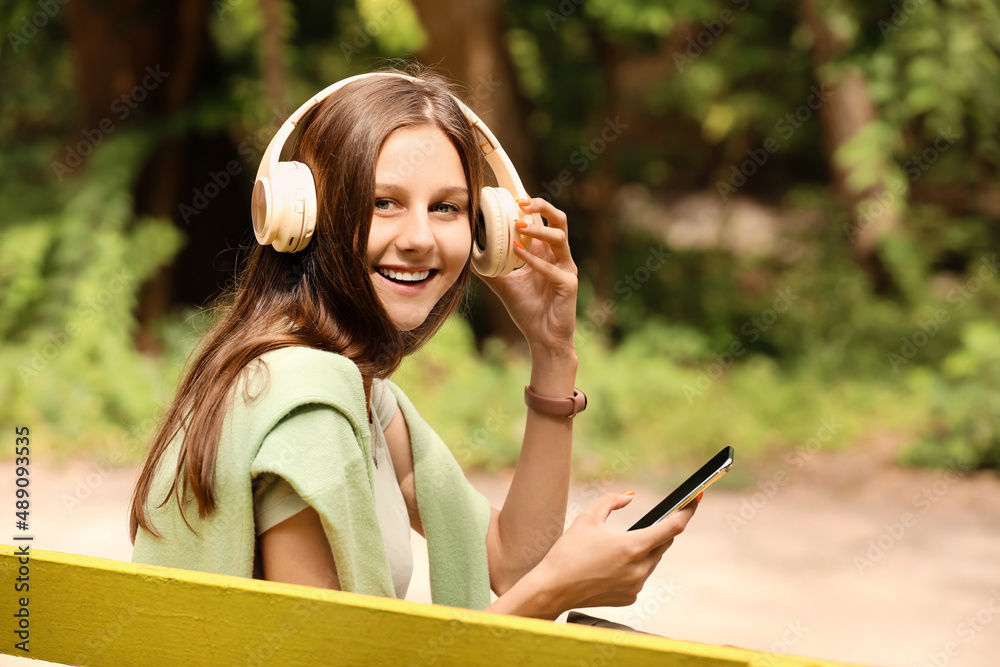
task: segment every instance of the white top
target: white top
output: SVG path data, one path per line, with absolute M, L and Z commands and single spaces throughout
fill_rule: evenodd
M 376 378 L 372 384 L 370 405 L 372 418 L 370 423 L 373 458 L 375 462 L 374 484 L 376 511 L 382 531 L 393 581 L 395 595 L 399 599 L 404 599 L 412 576 L 413 560 L 410 544 L 410 524 L 409 515 L 396 476 L 383 431 L 392 420 L 398 408 L 395 396 Z M 256 477 L 252 482 L 256 535 L 260 534 L 305 509 L 308 505 L 283 478 L 271 473 L 264 473 Z

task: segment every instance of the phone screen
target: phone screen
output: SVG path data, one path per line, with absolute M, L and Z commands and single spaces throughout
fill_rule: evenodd
M 660 503 L 628 529 L 631 530 L 645 528 L 659 522 L 675 511 L 680 509 L 690 502 L 695 496 L 726 473 L 733 463 L 734 457 L 734 451 L 732 447 L 726 447 L 679 486 Z

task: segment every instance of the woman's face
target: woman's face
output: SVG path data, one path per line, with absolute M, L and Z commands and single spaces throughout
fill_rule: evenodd
M 376 165 L 374 210 L 368 244 L 368 257 L 373 285 L 384 308 L 400 330 L 411 330 L 422 324 L 440 298 L 451 288 L 463 271 L 471 252 L 472 237 L 469 221 L 469 192 L 464 170 L 457 150 L 442 130 L 429 126 L 396 130 L 385 141 Z

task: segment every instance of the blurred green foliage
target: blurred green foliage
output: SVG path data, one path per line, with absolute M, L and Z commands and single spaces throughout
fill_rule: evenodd
M 898 3 L 818 2 L 828 29 L 846 46 L 818 71 L 811 55 L 818 36 L 785 2 L 762 0 L 549 2 L 509 0 L 505 5 L 505 40 L 544 180 L 574 165 L 570 158 L 611 115 L 626 112 L 633 129 L 618 140 L 611 165 L 596 160 L 574 174 L 584 180 L 599 166 L 658 195 L 710 190 L 752 149 L 777 136 L 782 148 L 741 193 L 810 222 L 780 232 L 785 249 L 764 255 L 678 248 L 640 287 L 612 295 L 613 313 L 593 296 L 590 219 L 571 191 L 560 203 L 572 215 L 574 252 L 582 271 L 579 331 L 580 380 L 593 406 L 575 425 L 579 470 L 596 475 L 625 447 L 647 468 L 670 460 L 700 458 L 727 443 L 761 457 L 811 442 L 827 419 L 841 425 L 824 447 L 846 446 L 886 429 L 913 443 L 905 459 L 918 464 L 1000 468 L 997 422 L 1000 387 L 1000 282 L 983 274 L 1000 242 L 995 216 L 982 205 L 1000 187 L 1000 14 L 993 0 L 949 0 L 902 11 Z M 175 313 L 160 324 L 165 353 L 151 357 L 135 351 L 136 311 L 144 282 L 175 256 L 185 237 L 172 223 L 135 215 L 136 178 L 165 133 L 189 131 L 228 139 L 251 169 L 283 112 L 267 99 L 259 60 L 264 22 L 258 3 L 234 2 L 206 14 L 210 42 L 202 87 L 171 127 L 151 127 L 133 119 L 100 142 L 83 166 L 62 177 L 51 166 L 79 136 L 73 103 L 72 70 L 63 12 L 26 44 L 0 50 L 0 263 L 0 423 L 30 423 L 58 451 L 122 451 L 137 459 L 151 422 L 176 385 L 180 367 L 206 323 L 196 309 Z M 467 325 L 457 318 L 397 376 L 466 465 L 494 467 L 516 462 L 523 416 L 520 388 L 528 377 L 527 361 L 490 340 L 478 350 Z M 341 77 L 410 56 L 428 40 L 411 2 L 379 0 L 282 3 L 288 99 L 299 100 Z M 832 163 L 852 168 L 853 186 L 899 185 L 892 205 L 904 222 L 879 248 L 895 289 L 876 295 L 843 230 L 852 220 L 830 189 Z M 781 118 L 803 105 L 821 75 L 848 67 L 862 71 L 878 118 L 830 159 L 816 118 L 786 137 L 777 130 Z M 632 221 L 618 216 L 613 275 L 631 277 L 663 240 L 629 230 Z M 14 33 L 38 4 L 17 0 L 0 9 L 0 22 Z M 945 131 L 955 139 L 925 167 L 915 162 Z M 614 86 L 627 74 L 641 82 L 621 91 Z
M 910 432 L 927 423 L 931 392 L 908 379 L 840 377 L 826 382 L 807 369 L 785 372 L 766 355 L 752 355 L 729 368 L 714 381 L 712 365 L 721 365 L 704 336 L 694 329 L 651 321 L 628 337 L 623 344 L 611 350 L 599 335 L 579 338 L 578 350 L 581 361 L 578 385 L 586 390 L 589 409 L 574 422 L 575 467 L 579 475 L 598 477 L 616 460 L 629 468 L 625 475 L 633 479 L 662 475 L 665 464 L 695 465 L 727 443 L 735 447 L 742 458 L 753 459 L 837 449 L 866 440 L 873 432 Z M 489 348 L 478 358 L 467 322 L 454 317 L 426 348 L 407 360 L 394 379 L 416 400 L 422 412 L 451 446 L 460 463 L 490 469 L 515 465 L 519 452 L 525 416 L 521 387 L 528 382 L 529 361 Z
M 994 321 L 971 322 L 962 330 L 961 345 L 944 359 L 942 375 L 934 375 L 930 381 L 933 401 L 931 405 L 930 423 L 913 448 L 906 452 L 906 461 L 920 465 L 961 468 L 989 467 L 1000 471 L 1000 436 L 996 425 L 1000 422 L 1000 329 Z
M 143 282 L 171 259 L 182 238 L 170 221 L 135 218 L 129 189 L 150 142 L 150 136 L 123 135 L 107 139 L 91 159 L 85 173 L 59 189 L 28 193 L 23 182 L 7 181 L 0 185 L 0 204 L 5 210 L 22 212 L 4 225 L 0 251 L 4 259 L 0 272 L 4 297 L 0 305 L 0 337 L 5 341 L 0 353 L 0 398 L 2 421 L 31 424 L 40 440 L 49 440 L 58 448 L 75 449 L 80 445 L 120 439 L 122 429 L 146 419 L 171 390 L 177 375 L 160 359 L 140 355 L 133 339 L 138 295 Z

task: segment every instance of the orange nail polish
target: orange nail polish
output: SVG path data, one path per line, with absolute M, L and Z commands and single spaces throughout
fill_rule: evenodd
M 526 222 L 522 221 L 517 221 L 515 226 L 519 229 L 527 229 L 528 225 Z
M 704 494 L 704 492 L 700 492 L 696 499 L 699 504 L 700 504 Z
M 515 246 L 521 249 L 522 250 L 524 250 L 524 246 L 523 245 L 520 241 L 514 240 L 513 242 Z
M 635 491 L 631 490 L 627 491 L 623 491 L 619 493 L 622 495 L 635 495 Z
M 527 206 L 531 204 L 531 200 L 529 199 L 518 199 L 517 201 L 518 205 L 522 207 Z

